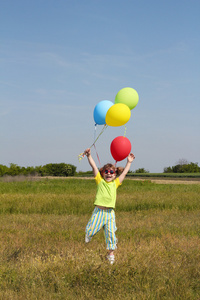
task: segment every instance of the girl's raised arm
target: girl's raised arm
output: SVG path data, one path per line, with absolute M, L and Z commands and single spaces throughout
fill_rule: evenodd
M 94 160 L 93 159 L 91 155 L 91 151 L 90 148 L 87 148 L 84 152 L 85 155 L 87 156 L 88 160 L 89 163 L 92 168 L 94 176 L 95 178 L 96 176 L 97 175 L 99 171 Z
M 120 183 L 122 183 L 129 170 L 131 166 L 131 164 L 135 158 L 134 154 L 132 153 L 130 153 L 127 158 L 127 163 L 123 171 L 118 178 L 119 178 Z

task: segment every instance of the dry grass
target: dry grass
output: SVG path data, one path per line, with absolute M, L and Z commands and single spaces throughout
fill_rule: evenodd
M 84 230 L 91 213 L 95 187 L 92 182 L 85 180 L 73 180 L 66 185 L 66 181 L 50 181 L 7 183 L 2 183 L 0 199 L 1 203 L 0 234 L 0 299 L 117 299 L 200 299 L 200 215 L 199 186 L 188 186 L 158 185 L 147 182 L 142 183 L 126 181 L 118 194 L 118 205 L 116 210 L 118 246 L 116 253 L 116 262 L 113 266 L 109 265 L 105 258 L 106 254 L 103 232 L 94 237 L 90 244 L 84 245 Z

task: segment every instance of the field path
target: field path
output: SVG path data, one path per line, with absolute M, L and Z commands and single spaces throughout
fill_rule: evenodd
M 154 183 L 161 184 L 200 184 L 200 180 L 194 179 L 175 179 L 175 178 L 173 179 L 169 178 L 171 179 L 162 178 L 158 179 L 158 178 L 155 179 L 151 178 L 147 179 L 149 178 L 144 179 L 140 178 L 135 178 L 133 179 L 129 179 L 132 180 L 143 180 L 141 181 L 149 180 Z
M 161 184 L 200 184 L 200 178 L 162 178 L 144 177 L 140 178 L 132 177 L 128 176 L 127 178 L 126 176 L 126 180 L 141 181 L 151 181 L 152 183 Z M 33 180 L 50 179 L 66 179 L 64 180 L 71 179 L 78 179 L 82 180 L 85 179 L 89 180 L 93 180 L 93 178 L 92 176 L 88 177 L 79 177 L 73 176 L 65 177 L 43 176 L 45 177 L 33 176 L 28 177 L 22 176 L 14 176 L 16 177 L 9 176 L 5 176 L 2 180 L 2 181 L 7 182 L 17 181 L 30 180 L 30 181 Z

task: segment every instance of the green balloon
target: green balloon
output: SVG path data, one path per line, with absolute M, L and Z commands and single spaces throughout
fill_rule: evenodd
M 117 94 L 115 98 L 115 103 L 123 103 L 127 105 L 130 109 L 131 110 L 138 104 L 139 98 L 137 91 L 132 88 L 128 87 L 121 89 Z

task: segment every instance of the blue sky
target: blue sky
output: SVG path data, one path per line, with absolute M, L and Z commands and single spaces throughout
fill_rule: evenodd
M 136 157 L 131 169 L 145 168 L 151 172 L 163 172 L 164 167 L 173 166 L 181 159 L 200 164 L 200 94 L 199 90 L 200 84 L 200 4 L 199 0 L 151 0 L 132 1 L 104 0 L 39 0 L 30 1 L 24 0 L 0 0 L 0 164 L 8 165 L 14 163 L 20 166 L 37 166 L 46 164 L 63 162 L 73 164 L 80 170 L 90 170 L 86 157 L 78 163 L 78 154 L 91 145 L 94 138 L 94 126 L 93 111 L 97 103 L 103 100 L 109 100 L 113 102 L 118 91 L 125 87 L 132 87 L 139 93 L 139 103 L 131 112 L 131 117 L 127 124 L 126 136 L 131 142 L 133 151 Z M 108 127 L 96 143 L 97 150 L 102 165 L 108 162 L 114 162 L 110 152 L 110 144 L 114 138 L 124 134 L 124 126 L 119 127 Z M 94 148 L 92 148 L 93 156 L 99 166 Z M 97 135 L 103 127 L 97 126 Z M 123 161 L 117 164 L 123 166 L 127 161 Z

